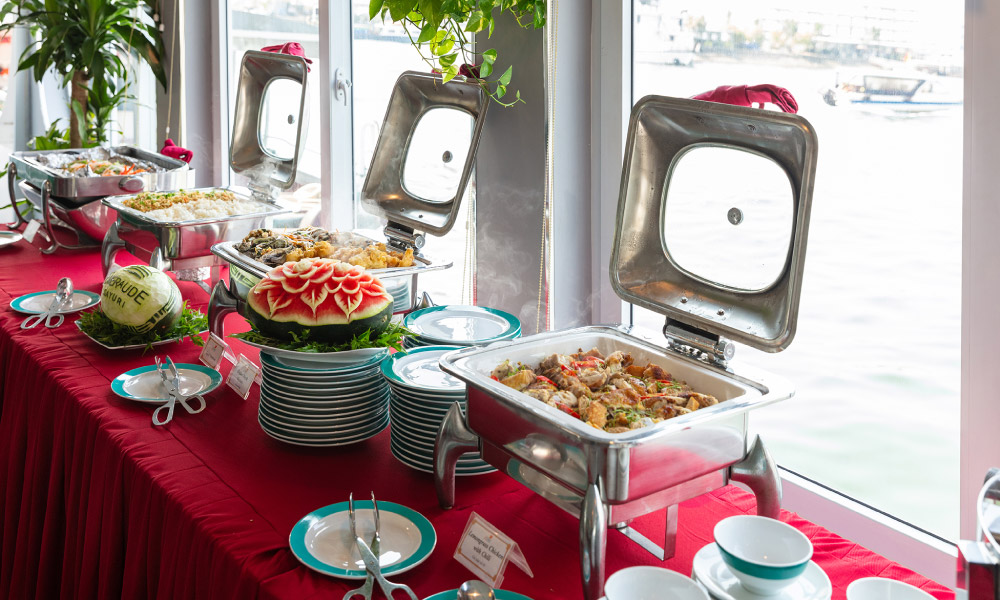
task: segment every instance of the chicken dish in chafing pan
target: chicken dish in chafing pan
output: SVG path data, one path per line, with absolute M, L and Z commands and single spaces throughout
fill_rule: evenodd
M 492 371 L 491 377 L 501 383 L 576 417 L 594 427 L 612 433 L 620 433 L 651 425 L 720 402 L 713 396 L 696 392 L 683 381 L 676 380 L 659 366 L 634 364 L 631 354 L 615 351 L 606 357 L 596 349 L 567 355 L 554 354 L 541 361 L 537 368 L 519 363 L 515 365 L 506 360 Z
M 383 243 L 378 243 L 348 232 L 332 232 L 316 227 L 305 227 L 287 232 L 264 229 L 253 230 L 236 247 L 237 251 L 269 266 L 277 266 L 289 261 L 296 262 L 305 258 L 329 258 L 370 269 L 379 269 L 414 266 L 413 249 L 400 251 L 389 248 Z

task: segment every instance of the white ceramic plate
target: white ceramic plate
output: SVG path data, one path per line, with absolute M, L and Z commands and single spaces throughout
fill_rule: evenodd
M 15 231 L 0 231 L 0 248 L 11 245 L 21 240 L 24 236 L 20 233 Z
M 317 510 L 303 517 L 290 532 L 289 543 L 294 555 L 309 568 L 324 574 L 346 579 L 366 579 L 367 571 L 351 536 L 347 502 L 341 502 Z M 406 572 L 420 564 L 433 552 L 437 539 L 433 526 L 425 517 L 407 507 L 390 502 L 379 501 L 380 531 L 381 548 L 379 562 L 384 576 Z M 357 533 L 362 539 L 372 539 L 374 530 L 372 502 L 367 500 L 354 501 Z
M 55 298 L 56 290 L 48 290 L 20 296 L 11 301 L 10 305 L 13 310 L 28 314 L 40 314 L 45 312 Z M 58 311 L 58 314 L 70 314 L 94 306 L 100 302 L 100 296 L 92 292 L 75 290 L 70 305 L 62 310 Z
M 484 307 L 454 305 L 450 306 L 435 306 L 413 311 L 403 319 L 403 325 L 424 342 L 436 344 L 473 345 L 511 338 L 520 332 L 520 322 L 514 315 L 498 310 Z
M 804 573 L 794 582 L 774 595 L 764 596 L 754 593 L 741 586 L 737 578 L 723 561 L 717 544 L 710 543 L 697 552 L 693 560 L 693 578 L 704 585 L 712 596 L 719 600 L 816 600 L 829 600 L 832 596 L 832 586 L 827 574 L 814 562 L 810 561 Z
M 262 429 L 267 435 L 278 441 L 294 445 L 306 447 L 335 447 L 348 445 L 364 441 L 380 433 L 388 426 L 388 418 L 384 423 L 372 430 L 361 433 L 356 436 L 348 438 L 339 438 L 324 440 L 318 440 L 299 437 L 280 433 L 261 424 Z
M 126 371 L 111 382 L 113 392 L 123 398 L 143 403 L 162 404 L 167 401 L 168 395 L 155 365 L 150 365 Z M 222 377 L 220 373 L 203 365 L 177 363 L 180 393 L 184 395 L 206 394 L 212 391 L 222 383 Z
M 386 416 L 385 412 L 374 412 L 360 417 L 345 421 L 302 424 L 293 423 L 270 415 L 264 410 L 259 410 L 258 419 L 267 424 L 277 432 L 293 436 L 299 435 L 306 436 L 349 436 L 364 431 L 381 422 Z
M 288 370 L 293 370 L 301 369 L 309 371 L 319 371 L 360 366 L 376 359 L 380 356 L 388 355 L 389 348 L 371 348 L 338 352 L 318 353 L 302 352 L 277 348 L 244 340 L 240 340 L 249 345 L 258 348 L 265 353 L 277 359 L 278 365 Z
M 459 348 L 452 346 L 427 346 L 391 355 L 382 362 L 382 373 L 389 381 L 403 388 L 426 392 L 448 392 L 464 394 L 466 386 L 464 382 L 442 371 L 438 365 L 438 361 L 441 356 Z

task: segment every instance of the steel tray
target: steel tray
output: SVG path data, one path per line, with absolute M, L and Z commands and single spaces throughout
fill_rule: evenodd
M 173 190 L 187 185 L 192 171 L 185 162 L 130 146 L 118 146 L 105 149 L 116 154 L 152 163 L 162 167 L 163 171 L 117 176 L 74 177 L 63 174 L 61 170 L 42 164 L 37 158 L 48 155 L 83 153 L 94 149 L 66 149 L 51 151 L 35 151 L 15 152 L 10 155 L 10 160 L 16 167 L 18 175 L 40 190 L 48 182 L 52 195 L 74 204 L 84 204 L 98 197 L 145 191 Z

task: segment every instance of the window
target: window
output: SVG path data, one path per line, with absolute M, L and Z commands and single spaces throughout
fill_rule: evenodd
M 797 337 L 789 349 L 773 356 L 741 346 L 734 367 L 742 360 L 787 377 L 797 386 L 797 397 L 753 413 L 751 424 L 764 438 L 780 465 L 944 538 L 958 539 L 961 360 L 963 71 L 963 4 L 884 1 L 875 4 L 771 1 L 760 4 L 674 0 L 635 0 L 633 7 L 633 100 L 649 94 L 686 97 L 724 85 L 771 83 L 790 89 L 819 136 L 820 148 Z M 635 324 L 659 332 L 662 316 L 635 308 Z

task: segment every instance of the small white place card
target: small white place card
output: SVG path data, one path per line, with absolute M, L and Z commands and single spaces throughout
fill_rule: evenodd
M 478 577 L 495 588 L 500 588 L 503 578 L 505 569 L 509 561 L 533 578 L 533 574 L 518 544 L 476 513 L 472 512 L 453 557 Z
M 211 332 L 202 349 L 198 359 L 207 366 L 218 371 L 223 359 L 227 359 L 231 362 L 236 363 L 236 358 L 225 341 Z
M 227 385 L 230 387 L 246 401 L 250 390 L 254 382 L 261 383 L 261 373 L 259 368 L 242 354 L 240 354 L 227 379 Z
M 38 233 L 41 227 L 41 223 L 35 219 L 31 219 L 28 223 L 23 233 L 23 238 L 29 242 L 29 243 L 33 243 L 35 237 Z

